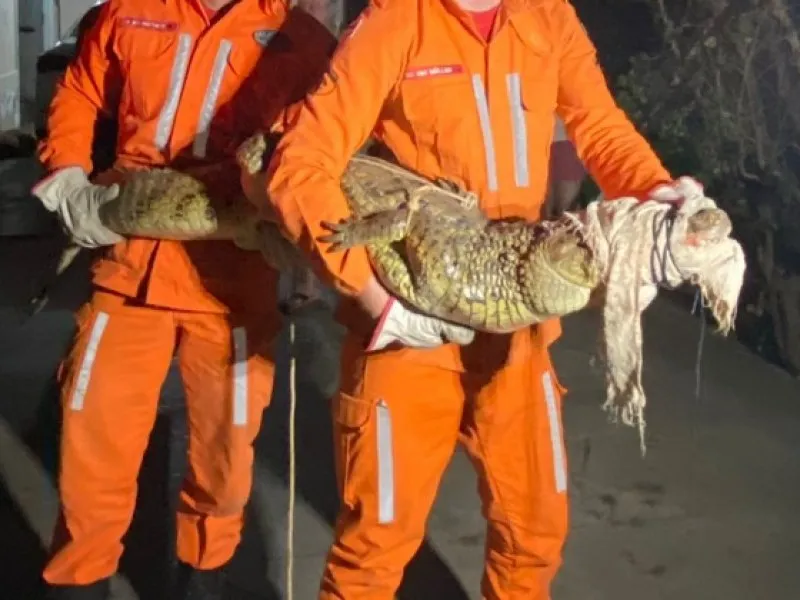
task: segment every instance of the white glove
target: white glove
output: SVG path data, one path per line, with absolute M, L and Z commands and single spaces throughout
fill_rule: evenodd
M 102 205 L 115 199 L 119 193 L 119 187 L 116 183 L 108 187 L 91 184 L 81 167 L 68 167 L 57 171 L 36 185 L 32 192 L 43 204 L 48 211 L 56 213 L 76 244 L 89 248 L 116 244 L 124 238 L 104 226 L 99 219 L 99 210 Z
M 420 348 L 433 348 L 441 345 L 446 342 L 451 342 L 461 345 L 467 345 L 473 341 L 475 334 L 473 330 L 462 326 L 449 323 L 442 320 L 409 310 L 392 297 L 388 302 L 378 323 L 366 351 L 379 351 L 394 342 L 398 342 L 407 347 Z
M 691 177 L 683 176 L 671 183 L 659 185 L 650 192 L 649 198 L 658 202 L 674 204 L 680 207 L 688 198 L 704 197 L 704 188 L 698 181 Z

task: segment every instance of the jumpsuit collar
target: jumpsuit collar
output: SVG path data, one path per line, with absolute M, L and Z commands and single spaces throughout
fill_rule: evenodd
M 503 7 L 505 8 L 508 21 L 526 48 L 537 55 L 549 55 L 552 51 L 551 44 L 540 34 L 540 22 L 531 9 L 548 1 L 546 0 L 503 0 Z
M 531 13 L 531 9 L 549 0 L 501 0 L 496 23 L 494 29 L 495 33 L 499 32 L 508 22 L 526 46 L 536 54 L 547 54 L 549 49 L 547 44 L 537 32 L 535 17 Z M 445 10 L 458 19 L 463 26 L 477 35 L 473 19 L 455 0 L 440 0 Z
M 266 11 L 270 5 L 276 4 L 276 0 L 234 0 L 233 4 L 246 4 L 256 2 L 260 8 Z M 203 0 L 162 0 L 162 4 L 168 4 L 177 2 L 190 3 L 202 3 Z M 279 4 L 283 4 L 288 10 L 288 0 L 284 0 Z
M 463 25 L 470 32 L 479 39 L 483 41 L 483 37 L 479 35 L 473 19 L 468 11 L 461 7 L 456 0 L 440 0 L 442 7 Z M 498 30 L 502 24 L 504 2 L 501 1 L 498 12 L 497 23 L 495 24 L 494 31 Z

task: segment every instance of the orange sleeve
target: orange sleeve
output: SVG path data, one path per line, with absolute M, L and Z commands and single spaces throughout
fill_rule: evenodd
M 114 2 L 108 2 L 101 10 L 95 23 L 85 33 L 79 54 L 67 68 L 64 75 L 58 82 L 49 110 L 47 122 L 47 137 L 39 146 L 39 158 L 47 170 L 51 171 L 70 166 L 81 166 L 88 174 L 92 169 L 92 149 L 95 123 L 101 115 L 109 113 L 107 107 L 114 106 L 119 90 L 121 78 L 111 48 L 111 38 L 114 22 L 112 14 Z
M 625 114 L 617 105 L 608 87 L 596 55 L 596 50 L 574 9 L 568 1 L 562 0 L 560 21 L 561 31 L 561 53 L 559 67 L 559 82 L 557 102 L 557 112 L 562 119 L 580 157 L 606 197 L 634 196 L 642 198 L 658 184 L 670 182 L 672 178 L 647 142 L 637 131 Z
M 280 141 L 268 169 L 267 193 L 288 237 L 310 256 L 321 275 L 345 295 L 359 294 L 372 276 L 369 260 L 363 247 L 335 253 L 327 253 L 327 245 L 316 240 L 327 231 L 320 226 L 322 221 L 337 222 L 351 214 L 340 186 L 340 178 L 349 160 L 370 136 L 385 103 L 402 76 L 415 29 L 413 10 L 400 0 L 383 6 L 373 1 L 349 29 L 333 56 L 330 68 L 318 89 L 306 98 L 294 123 Z

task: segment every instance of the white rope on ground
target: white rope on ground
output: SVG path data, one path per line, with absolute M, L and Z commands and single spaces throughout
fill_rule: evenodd
M 699 438 L 698 429 L 702 399 L 702 361 L 705 342 L 707 323 L 706 309 L 708 304 L 703 297 L 701 290 L 697 288 L 691 312 L 693 316 L 699 315 L 700 323 L 700 330 L 696 350 L 694 375 L 695 379 L 694 395 L 690 411 L 690 435 L 693 457 L 690 463 L 689 476 L 692 488 L 696 490 L 698 479 L 698 468 L 699 462 L 696 458 L 699 453 Z
M 289 374 L 289 421 L 288 425 L 289 433 L 289 469 L 287 521 L 286 556 L 286 568 L 285 572 L 286 586 L 286 600 L 293 600 L 294 533 L 296 477 L 296 412 L 297 400 L 296 377 L 295 322 L 289 307 L 289 349 L 290 353 Z M 288 0 L 289 9 L 299 7 L 315 18 L 329 30 L 334 36 L 338 37 L 343 17 L 344 3 L 340 0 Z
M 294 533 L 296 469 L 296 450 L 295 439 L 296 429 L 295 425 L 296 407 L 296 363 L 295 340 L 295 323 L 293 317 L 289 311 L 289 405 L 288 434 L 289 454 L 288 495 L 285 572 L 286 600 L 293 600 Z M 298 0 L 289 0 L 288 5 L 289 10 L 296 8 L 299 4 Z
M 289 421 L 288 425 L 289 433 L 289 481 L 287 519 L 286 564 L 286 600 L 293 600 L 293 575 L 294 541 L 295 492 L 296 484 L 296 407 L 297 403 L 296 382 L 295 321 L 290 314 L 289 319 L 289 350 L 290 354 L 289 373 Z

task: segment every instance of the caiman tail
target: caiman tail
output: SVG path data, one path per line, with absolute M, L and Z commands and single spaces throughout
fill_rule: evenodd
M 55 271 L 36 295 L 31 300 L 29 304 L 28 316 L 32 317 L 41 312 L 47 304 L 50 298 L 50 294 L 53 287 L 59 280 L 62 274 L 72 265 L 83 249 L 81 246 L 69 243 L 61 252 Z

